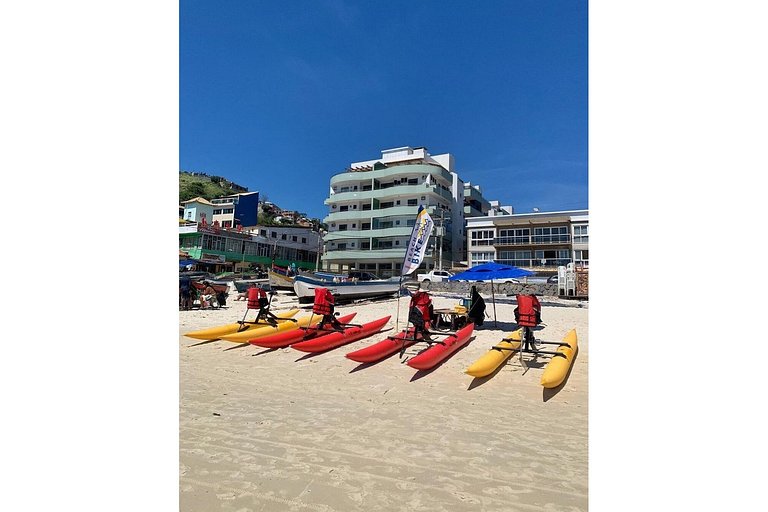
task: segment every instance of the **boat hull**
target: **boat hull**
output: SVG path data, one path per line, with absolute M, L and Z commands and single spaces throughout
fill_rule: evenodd
M 240 343 L 245 343 L 257 338 L 286 331 L 294 330 L 299 328 L 308 326 L 313 319 L 312 315 L 307 315 L 292 321 L 288 321 L 278 322 L 275 326 L 269 325 L 259 327 L 247 331 L 221 336 L 221 340 Z M 317 319 L 317 315 L 314 315 L 314 319 Z
M 446 338 L 442 344 L 434 344 L 430 347 L 416 356 L 408 360 L 407 365 L 418 370 L 427 370 L 432 368 L 447 358 L 468 342 L 474 329 L 474 323 L 470 323 L 452 335 Z
M 520 329 L 512 333 L 510 337 L 497 343 L 496 346 L 502 348 L 493 348 L 477 360 L 465 370 L 465 373 L 474 377 L 484 377 L 492 373 L 508 359 L 514 351 L 520 348 L 521 341 Z
M 355 281 L 335 282 L 331 280 L 316 279 L 306 275 L 299 275 L 294 278 L 294 291 L 299 298 L 299 303 L 312 302 L 314 299 L 314 290 L 319 287 L 323 287 L 328 289 L 341 301 L 346 301 L 367 298 L 388 296 L 398 293 L 400 288 L 400 280 Z
M 269 325 L 267 322 L 260 322 L 257 324 L 245 324 L 235 323 L 223 325 L 207 329 L 185 333 L 184 336 L 201 340 L 212 340 L 219 339 L 223 336 L 245 331 Z M 284 312 L 279 315 L 284 318 L 289 318 L 298 314 L 299 309 L 294 309 Z
M 381 360 L 399 351 L 412 345 L 421 340 L 421 335 L 417 335 L 417 340 L 403 340 L 403 338 L 413 337 L 413 328 L 401 332 L 395 336 L 387 338 L 374 344 L 346 354 L 345 356 L 354 361 L 362 363 L 369 363 Z
M 251 340 L 249 342 L 254 345 L 266 348 L 283 348 L 295 343 L 309 339 L 313 339 L 334 331 L 319 330 L 314 327 L 318 324 L 322 317 L 315 315 L 316 317 L 307 329 L 300 329 L 269 335 L 264 337 Z M 338 319 L 340 323 L 348 323 L 356 316 L 356 312 L 339 318 Z
M 268 277 L 271 288 L 293 290 L 294 284 L 294 278 L 280 274 L 269 269 L 268 273 Z
M 546 366 L 541 377 L 541 385 L 546 388 L 554 388 L 560 385 L 565 378 L 572 364 L 574 357 L 578 350 L 578 341 L 576 331 L 577 330 L 573 329 L 567 333 L 563 339 L 563 343 L 567 344 L 567 346 L 560 346 L 555 351 L 564 355 L 566 357 L 554 356 Z
M 342 332 L 337 332 L 325 335 L 309 340 L 293 344 L 290 347 L 300 351 L 312 353 L 325 351 L 353 342 L 371 335 L 378 331 L 388 322 L 391 317 L 387 316 L 364 324 L 360 327 L 351 327 L 346 329 Z

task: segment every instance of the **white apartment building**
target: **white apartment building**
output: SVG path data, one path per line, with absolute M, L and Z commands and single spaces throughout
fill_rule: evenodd
M 494 211 L 488 216 L 467 218 L 468 262 L 470 267 L 489 261 L 494 261 L 531 269 L 554 270 L 559 266 L 572 262 L 581 267 L 588 268 L 589 262 L 589 225 L 588 210 L 571 210 L 555 212 L 537 212 L 521 214 L 505 214 Z
M 322 269 L 334 272 L 343 272 L 354 269 L 371 271 L 383 277 L 399 275 L 407 246 L 419 207 L 425 206 L 436 225 L 422 268 L 428 269 L 450 267 L 454 261 L 463 260 L 465 247 L 464 215 L 485 215 L 493 206 L 482 197 L 480 187 L 463 182 L 455 171 L 453 155 L 430 155 L 425 147 L 406 147 L 382 150 L 381 158 L 353 163 L 343 172 L 330 177 L 330 196 L 324 201 L 330 212 L 324 220 L 329 229 L 324 238 L 325 252 L 322 258 Z

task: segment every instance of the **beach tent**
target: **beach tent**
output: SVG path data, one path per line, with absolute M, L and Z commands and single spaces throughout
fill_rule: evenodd
M 523 277 L 533 275 L 534 272 L 510 265 L 493 262 L 490 262 L 475 266 L 465 271 L 450 277 L 448 281 L 490 281 L 491 285 L 492 297 L 494 313 L 494 321 L 496 327 L 497 325 L 495 302 L 495 295 L 493 285 L 494 280 L 500 280 Z

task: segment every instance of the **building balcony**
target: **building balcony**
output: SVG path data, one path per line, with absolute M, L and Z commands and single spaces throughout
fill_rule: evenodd
M 410 237 L 413 228 L 408 226 L 398 226 L 386 228 L 363 230 L 353 230 L 331 231 L 324 236 L 324 241 L 339 241 L 371 238 L 396 237 Z
M 435 186 L 425 186 L 424 184 L 408 185 L 407 184 L 390 187 L 364 191 L 339 192 L 332 195 L 324 200 L 324 204 L 330 205 L 347 202 L 369 201 L 375 198 L 380 201 L 384 201 L 389 199 L 393 200 L 405 197 L 414 197 L 418 199 L 422 196 L 433 195 L 439 196 L 447 199 L 452 200 L 452 196 L 450 192 Z
M 432 175 L 432 180 L 439 178 L 449 183 L 454 182 L 451 173 L 439 166 L 427 164 L 403 164 L 401 165 L 392 165 L 384 169 L 359 172 L 345 172 L 332 176 L 330 184 L 332 187 L 337 186 L 359 185 L 363 183 L 369 184 L 374 180 L 394 178 L 420 177 L 427 174 Z
M 571 235 L 549 235 L 545 236 L 533 235 L 532 236 L 510 237 L 499 237 L 493 239 L 493 245 L 499 247 L 497 246 L 545 245 L 566 244 L 570 244 L 571 240 Z
M 402 260 L 405 255 L 406 247 L 400 248 L 391 248 L 383 249 L 379 248 L 373 249 L 362 249 L 328 250 L 322 257 L 322 262 L 357 261 L 366 261 L 364 262 L 379 261 Z M 427 251 L 424 258 L 431 260 L 433 255 L 432 251 Z

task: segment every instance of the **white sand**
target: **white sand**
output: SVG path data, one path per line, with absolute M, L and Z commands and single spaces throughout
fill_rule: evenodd
M 544 326 L 536 337 L 557 342 L 574 326 L 579 336 L 579 351 L 568 379 L 559 389 L 545 390 L 538 382 L 547 357 L 535 361 L 526 353 L 527 372 L 515 353 L 497 373 L 477 380 L 462 372 L 514 327 L 512 297 L 497 297 L 498 328 L 494 327 L 491 297 L 486 297 L 489 317 L 469 344 L 431 372 L 418 372 L 402 363 L 397 354 L 373 365 L 359 365 L 343 355 L 394 334 L 396 299 L 336 308 L 343 314 L 357 310 L 356 324 L 391 314 L 390 330 L 321 354 L 306 354 L 289 348 L 270 350 L 223 341 L 203 342 L 180 336 L 180 510 L 185 511 L 242 511 L 313 510 L 323 511 L 588 510 L 588 304 L 542 297 Z M 246 302 L 229 301 L 227 310 L 178 312 L 181 333 L 241 320 Z M 453 307 L 460 297 L 433 293 L 435 308 Z M 275 300 L 275 312 L 298 305 L 294 296 L 285 294 Z M 403 328 L 408 299 L 400 298 L 400 324 Z M 406 357 L 416 355 L 425 345 L 416 345 L 406 350 Z

